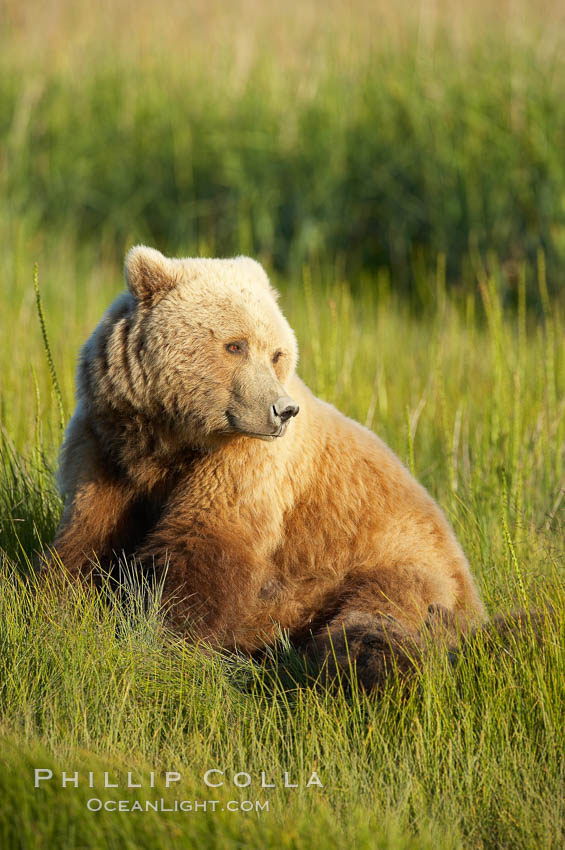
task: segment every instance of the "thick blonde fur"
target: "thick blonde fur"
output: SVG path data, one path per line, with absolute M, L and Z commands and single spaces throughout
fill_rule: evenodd
M 171 624 L 180 632 L 226 647 L 252 651 L 274 639 L 281 625 L 295 642 L 313 647 L 323 658 L 337 649 L 339 664 L 349 652 L 344 635 L 357 647 L 361 683 L 369 689 L 379 682 L 390 652 L 410 655 L 424 626 L 437 611 L 445 611 L 461 631 L 470 630 L 484 619 L 484 611 L 465 557 L 441 509 L 379 437 L 314 396 L 296 375 L 297 343 L 262 267 L 252 260 L 169 259 L 141 245 L 128 252 L 125 271 L 128 291 L 115 300 L 82 350 L 78 373 L 77 406 L 62 447 L 59 477 L 66 508 L 54 545 L 68 571 L 78 576 L 90 575 L 94 557 L 108 568 L 122 554 L 135 555 L 140 568 L 160 576 L 167 566 L 164 588 Z M 287 421 L 273 425 L 273 401 L 280 396 L 294 405 Z

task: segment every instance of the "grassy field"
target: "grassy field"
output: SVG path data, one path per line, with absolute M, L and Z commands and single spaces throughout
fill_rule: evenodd
M 565 131 L 565 23 L 557 5 L 537 3 L 537 14 L 516 0 L 502 16 L 480 0 L 465 14 L 433 0 L 401 5 L 393 15 L 383 4 L 356 0 L 347 7 L 334 0 L 321 12 L 315 1 L 292 2 L 285 14 L 255 0 L 178 6 L 166 17 L 145 0 L 141 4 L 117 3 L 102 13 L 68 0 L 27 4 L 35 13 L 26 15 L 20 4 L 7 0 L 0 66 L 1 209 L 11 220 L 25 218 L 48 239 L 70 231 L 79 239 L 121 251 L 134 237 L 164 249 L 230 255 L 240 250 L 259 256 L 286 274 L 298 274 L 304 261 L 338 262 L 354 286 L 361 271 L 389 269 L 396 286 L 421 302 L 426 296 L 416 287 L 422 268 L 434 268 L 438 254 L 445 254 L 448 283 L 473 285 L 477 255 L 497 254 L 503 267 L 504 298 L 515 302 L 519 267 L 545 252 L 550 290 L 557 291 L 565 257 L 565 165 L 562 150 Z M 535 274 L 526 274 L 527 297 L 538 300 Z
M 565 122 L 565 25 L 557 5 L 514 3 L 495 14 L 482 1 L 463 11 L 441 2 L 402 5 L 353 3 L 290 3 L 288 15 L 258 2 L 172 4 L 166 17 L 145 1 L 96 7 L 59 0 L 47 6 L 3 1 L 0 35 L 0 379 L 0 848 L 312 848 L 558 848 L 565 842 L 562 745 L 565 530 L 565 168 L 561 151 Z M 62 425 L 72 412 L 77 351 L 122 283 L 121 264 L 125 248 L 142 239 L 174 254 L 249 252 L 263 260 L 281 291 L 281 302 L 301 345 L 299 372 L 313 390 L 383 437 L 444 507 L 471 562 L 489 613 L 552 604 L 557 617 L 540 649 L 527 639 L 495 650 L 480 645 L 453 670 L 439 653 L 408 691 L 393 680 L 379 699 L 323 691 L 307 684 L 285 640 L 263 668 L 241 658 L 210 657 L 170 637 L 158 609 L 142 612 L 134 592 L 128 614 L 74 592 L 36 591 L 30 578 L 33 555 L 52 540 L 61 509 L 53 478 Z M 89 812 L 90 799 L 218 800 L 215 812 Z M 45 325 L 61 395 L 55 392 L 33 289 L 36 262 Z M 226 786 L 207 789 L 202 776 L 210 768 L 226 769 Z M 231 800 L 269 803 L 268 811 L 228 811 Z M 34 768 L 53 769 L 54 780 L 33 788 Z M 61 770 L 82 775 L 79 788 L 61 787 Z M 239 770 L 253 775 L 248 789 L 230 783 Z M 103 771 L 120 778 L 121 788 L 103 790 Z M 179 771 L 183 781 L 165 789 L 164 771 Z M 122 787 L 130 770 L 144 788 Z M 324 788 L 304 785 L 316 770 Z M 284 771 L 300 787 L 284 789 Z M 261 770 L 276 788 L 261 789 Z

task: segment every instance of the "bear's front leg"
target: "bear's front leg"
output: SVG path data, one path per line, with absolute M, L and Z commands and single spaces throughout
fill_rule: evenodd
M 245 529 L 228 523 L 222 527 L 194 519 L 190 524 L 183 516 L 167 516 L 148 538 L 138 557 L 146 569 L 155 568 L 157 580 L 164 572 L 163 601 L 169 623 L 181 634 L 227 649 L 248 649 L 249 629 L 244 627 L 254 606 L 258 603 L 262 586 L 270 568 L 269 562 L 256 553 L 256 544 Z
M 98 478 L 80 485 L 65 510 L 52 547 L 54 555 L 59 559 L 69 575 L 83 580 L 90 579 L 95 575 L 97 563 L 107 569 L 115 551 L 121 552 L 133 531 L 131 513 L 134 494 L 132 488 L 125 483 L 116 479 Z M 43 570 L 46 575 L 49 564 L 53 562 L 52 558 L 43 564 Z

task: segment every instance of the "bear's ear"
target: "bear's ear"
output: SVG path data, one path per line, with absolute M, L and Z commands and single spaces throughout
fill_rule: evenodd
M 126 281 L 131 293 L 141 301 L 150 301 L 155 303 L 168 291 L 175 287 L 177 283 L 174 264 L 157 250 L 143 245 L 139 245 L 130 249 L 125 258 L 124 271 Z

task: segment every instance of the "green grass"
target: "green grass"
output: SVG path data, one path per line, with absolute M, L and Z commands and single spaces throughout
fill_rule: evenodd
M 87 38 L 78 56 L 56 60 L 8 28 L 0 68 L 0 213 L 32 220 L 47 237 L 71 230 L 81 242 L 104 243 L 119 252 L 134 237 L 171 251 L 182 245 L 186 251 L 221 256 L 241 251 L 261 257 L 281 271 L 298 274 L 303 263 L 323 259 L 342 264 L 355 285 L 360 270 L 390 270 L 396 287 L 410 293 L 419 304 L 430 296 L 419 289 L 420 269 L 434 267 L 438 254 L 445 254 L 448 283 L 474 281 L 476 258 L 492 252 L 500 259 L 505 298 L 516 301 L 519 265 L 545 252 L 553 290 L 561 290 L 561 270 L 565 261 L 565 162 L 561 152 L 565 129 L 565 28 L 549 16 L 525 37 L 512 37 L 501 25 L 461 46 L 440 22 L 432 42 L 424 50 L 421 31 L 409 13 L 400 45 L 384 36 L 356 51 L 355 46 L 369 4 L 356 0 L 360 16 L 353 27 L 345 13 L 329 17 L 330 42 L 313 52 L 304 44 L 295 63 L 281 56 L 280 44 L 251 49 L 243 70 L 234 44 L 228 40 L 217 61 L 209 61 L 194 29 L 187 30 L 185 44 L 155 41 L 132 55 L 119 38 L 106 36 L 107 51 Z M 537 299 L 536 278 L 527 268 L 527 297 Z M 271 11 L 271 30 L 285 27 Z M 70 44 L 78 38 L 74 27 L 67 26 Z M 134 50 L 136 31 L 127 34 Z M 242 26 L 233 12 L 235 32 Z
M 564 616 L 563 565 L 564 388 L 563 316 L 558 304 L 547 301 L 544 319 L 521 306 L 518 312 L 503 309 L 495 278 L 484 279 L 478 293 L 447 295 L 439 266 L 434 304 L 418 316 L 382 280 L 360 279 L 353 297 L 350 285 L 329 269 L 305 268 L 302 277 L 282 283 L 282 305 L 301 343 L 300 372 L 314 390 L 381 434 L 444 506 L 469 557 L 490 612 L 506 611 L 521 605 L 554 605 L 558 617 L 541 650 L 526 639 L 504 651 L 481 647 L 453 672 L 441 656 L 429 665 L 412 691 L 404 692 L 395 680 L 379 699 L 325 692 L 292 675 L 298 664 L 292 653 L 263 670 L 242 659 L 210 658 L 170 637 L 158 615 L 134 610 L 130 617 L 75 593 L 36 592 L 28 580 L 33 552 L 52 539 L 61 507 L 51 477 L 60 436 L 59 410 L 35 310 L 30 244 L 24 244 L 11 276 L 21 281 L 8 300 L 11 341 L 2 347 L 2 405 L 6 433 L 2 453 L 0 545 L 5 553 L 0 595 L 0 726 L 4 766 L 0 773 L 0 843 L 6 847 L 330 847 L 557 848 L 563 836 L 561 733 Z M 44 318 L 67 417 L 72 409 L 72 380 L 77 348 L 121 283 L 120 267 L 64 242 L 43 249 L 39 268 Z M 269 801 L 270 812 L 160 813 L 88 813 L 85 802 L 93 796 L 106 799 L 205 799 Z M 207 789 L 202 778 L 205 769 L 220 766 L 232 772 L 269 770 L 282 782 L 285 770 L 302 775 L 317 769 L 325 788 Z M 104 769 L 117 773 L 179 770 L 184 778 L 177 790 L 104 791 L 99 787 Z M 98 790 L 32 786 L 35 766 L 67 771 L 96 771 Z
M 257 0 L 172 4 L 169 15 L 147 0 L 93 6 L 64 0 L 24 4 L 6 0 L 0 38 L 0 822 L 1 848 L 332 848 L 536 850 L 564 845 L 562 732 L 565 533 L 565 159 L 565 29 L 557 11 L 543 1 L 498 12 L 480 0 L 456 10 L 445 4 L 327 3 L 322 20 L 314 0 L 289 0 L 289 14 Z M 494 651 L 481 644 L 453 670 L 439 652 L 408 691 L 393 679 L 379 698 L 325 691 L 309 683 L 285 640 L 263 668 L 243 658 L 211 656 L 170 636 L 157 605 L 142 612 L 134 592 L 127 614 L 71 588 L 35 588 L 32 566 L 36 553 L 53 540 L 62 507 L 53 481 L 62 423 L 73 411 L 74 373 L 79 348 L 122 285 L 120 264 L 126 248 L 143 240 L 175 255 L 250 253 L 263 261 L 281 290 L 281 302 L 301 345 L 299 372 L 314 391 L 383 437 L 443 506 L 471 562 L 489 613 L 552 605 L 556 617 L 541 648 L 526 638 Z M 89 813 L 85 802 L 90 798 L 219 800 L 224 812 Z M 215 767 L 275 776 L 275 789 L 205 788 L 203 772 Z M 100 790 L 102 773 L 158 776 L 157 789 Z M 96 791 L 60 787 L 60 770 L 96 773 Z M 284 789 L 284 772 L 303 778 L 316 769 L 325 787 Z M 227 812 L 231 800 L 269 801 L 269 812 Z M 59 781 L 33 789 L 33 769 L 50 767 Z M 183 773 L 182 785 L 166 790 L 161 778 L 168 769 Z M 41 317 L 33 283 L 37 262 Z
M 552 634 L 543 653 L 523 644 L 510 655 L 489 656 L 480 651 L 455 673 L 438 658 L 411 693 L 405 695 L 394 682 L 377 701 L 301 687 L 290 690 L 242 661 L 239 668 L 165 639 L 157 622 L 120 624 L 117 612 L 102 609 L 80 596 L 61 606 L 5 578 L 2 587 L 2 744 L 8 767 L 0 775 L 3 810 L 0 829 L 2 847 L 315 847 L 559 847 L 562 820 L 560 760 L 559 670 L 562 663 L 558 634 Z M 269 801 L 268 813 L 158 814 L 88 814 L 87 799 L 153 799 L 163 796 L 168 801 L 214 799 L 225 807 L 229 800 Z M 179 770 L 184 780 L 173 791 L 164 789 L 162 775 L 156 789 L 100 791 L 103 770 L 124 781 L 128 770 L 148 781 L 149 771 Z M 255 774 L 251 788 L 206 789 L 202 777 L 206 768 L 224 768 L 228 777 L 241 770 Z M 60 788 L 62 771 L 96 772 L 96 790 Z M 316 769 L 325 788 L 281 789 L 285 769 L 301 783 Z M 33 789 L 34 768 L 52 768 L 58 781 Z M 259 788 L 260 770 L 281 784 L 272 791 Z

